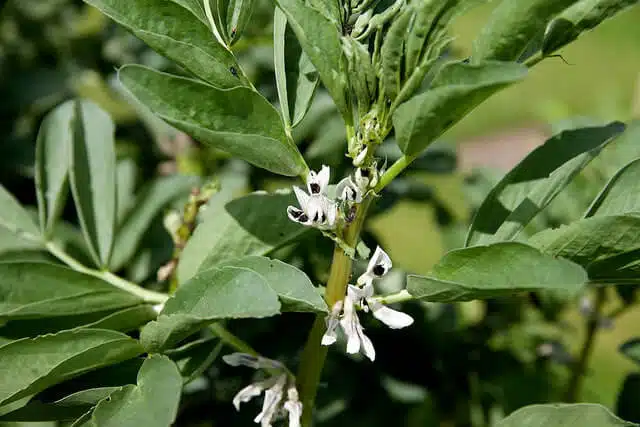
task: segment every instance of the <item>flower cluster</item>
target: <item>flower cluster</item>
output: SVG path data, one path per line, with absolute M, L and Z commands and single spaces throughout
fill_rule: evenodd
M 233 353 L 222 358 L 230 366 L 245 366 L 255 369 L 264 369 L 269 371 L 272 375 L 266 379 L 252 383 L 238 392 L 233 399 L 233 404 L 239 412 L 240 404 L 247 402 L 264 392 L 264 398 L 262 410 L 254 419 L 254 423 L 259 423 L 263 427 L 271 427 L 274 419 L 286 413 L 289 420 L 289 427 L 300 427 L 300 421 L 303 406 L 299 399 L 298 392 L 295 386 L 295 380 L 292 376 L 280 362 L 266 358 L 243 353 Z M 284 395 L 286 389 L 286 400 Z
M 375 317 L 394 330 L 406 327 L 413 323 L 413 319 L 408 315 L 385 306 L 373 297 L 373 280 L 385 275 L 392 267 L 391 258 L 378 246 L 368 264 L 367 270 L 357 280 L 356 285 L 348 285 L 347 294 L 343 301 L 339 301 L 332 307 L 332 311 L 327 319 L 327 329 L 322 339 L 322 345 L 331 345 L 337 341 L 337 329 L 339 324 L 347 338 L 347 353 L 353 354 L 359 352 L 361 348 L 366 356 L 373 361 L 375 357 L 375 350 L 371 341 L 364 333 L 357 314 L 357 309 L 361 308 L 365 312 L 371 312 Z
M 288 206 L 287 211 L 288 216 L 291 220 L 306 226 L 311 226 L 323 230 L 330 230 L 335 229 L 340 216 L 341 209 L 353 203 L 360 203 L 368 190 L 376 185 L 378 180 L 376 172 L 368 169 L 358 168 L 353 177 L 349 176 L 340 181 L 336 186 L 336 199 L 330 199 L 327 194 L 330 178 L 330 168 L 324 164 L 319 172 L 310 171 L 307 178 L 307 192 L 297 186 L 292 187 L 300 207 Z M 342 217 L 348 217 L 343 213 Z

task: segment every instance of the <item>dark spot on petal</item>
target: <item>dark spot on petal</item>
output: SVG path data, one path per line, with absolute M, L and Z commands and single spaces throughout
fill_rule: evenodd
M 312 183 L 311 182 L 310 187 L 312 194 L 316 194 L 320 193 L 320 185 L 317 183 Z
M 313 216 L 313 221 L 316 222 L 320 219 L 319 218 L 320 213 L 316 211 L 314 217 Z
M 291 210 L 291 212 L 290 213 L 293 218 L 297 219 L 301 218 L 300 217 L 303 213 L 303 211 L 299 210 Z
M 303 222 L 303 223 L 308 221 L 309 219 L 307 215 L 303 213 L 299 216 L 298 221 Z
M 382 276 L 386 271 L 385 267 L 379 264 L 377 265 L 375 265 L 372 271 L 377 276 Z
M 367 177 L 367 179 L 370 175 L 370 171 L 367 169 L 361 169 L 361 174 L 363 177 Z

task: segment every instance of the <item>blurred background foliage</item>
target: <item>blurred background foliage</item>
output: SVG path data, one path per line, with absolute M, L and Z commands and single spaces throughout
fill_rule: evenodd
M 425 153 L 408 172 L 385 192 L 365 233 L 367 243 L 381 242 L 390 254 L 398 270 L 424 274 L 449 249 L 460 246 L 473 211 L 502 173 L 555 131 L 578 124 L 640 118 L 640 8 L 636 7 L 611 19 L 559 52 L 563 58 L 550 58 L 534 68 L 527 80 L 504 91 L 478 108 Z M 327 366 L 326 381 L 338 378 L 345 383 L 329 397 L 320 390 L 319 416 L 335 425 L 396 425 L 434 425 L 436 417 L 442 425 L 478 425 L 471 419 L 455 419 L 461 413 L 486 420 L 530 403 L 561 398 L 555 379 L 566 376 L 571 353 L 581 342 L 585 322 L 573 300 L 568 311 L 547 295 L 539 301 L 494 301 L 457 304 L 410 304 L 407 308 L 415 318 L 425 318 L 413 329 L 392 333 L 368 324 L 380 347 L 379 364 L 361 364 L 336 353 Z M 66 99 L 78 96 L 92 99 L 109 112 L 116 122 L 119 176 L 131 195 L 153 176 L 178 173 L 217 177 L 223 188 L 209 203 L 209 208 L 251 190 L 280 188 L 292 184 L 201 145 L 162 123 L 125 95 L 117 83 L 116 68 L 126 63 L 142 63 L 158 69 L 180 73 L 178 68 L 94 9 L 74 0 L 8 0 L 2 7 L 0 18 L 0 182 L 24 204 L 34 207 L 33 174 L 35 138 L 42 116 Z M 626 376 L 638 370 L 615 349 L 638 329 L 640 310 L 624 308 L 613 324 L 598 335 L 581 400 L 603 403 L 616 410 L 618 392 Z M 312 168 L 328 163 L 339 177 L 351 167 L 344 156 L 344 127 L 325 91 L 319 91 L 309 114 L 293 134 Z M 233 48 L 248 76 L 268 99 L 276 101 L 272 59 L 272 0 L 257 0 L 249 29 Z M 231 378 L 227 368 L 215 365 L 208 377 L 229 380 L 193 385 L 181 411 L 180 425 L 214 425 L 201 422 L 214 412 L 220 426 L 238 422 L 229 402 L 234 391 L 247 379 Z M 562 224 L 578 216 L 612 173 L 626 162 L 613 153 L 595 161 L 537 222 L 546 226 Z M 276 319 L 262 322 L 236 322 L 233 327 L 259 350 L 293 354 L 304 340 L 305 328 L 291 328 L 287 314 Z M 155 282 L 155 271 L 171 256 L 172 245 L 159 216 L 122 274 L 138 282 Z M 326 280 L 332 244 L 311 234 L 300 246 L 281 249 L 280 257 L 303 267 L 318 283 Z M 488 3 L 455 21 L 454 54 L 464 56 L 493 6 Z M 626 305 L 612 290 L 607 307 L 614 311 Z M 402 286 L 400 272 L 385 282 L 389 292 Z M 379 154 L 391 163 L 398 154 L 390 143 Z M 63 217 L 74 224 L 75 214 L 69 203 Z M 383 403 L 386 408 L 383 421 L 373 408 Z M 275 339 L 272 330 L 288 331 Z M 361 414 L 357 424 L 348 414 Z M 8 251 L 0 241 L 0 255 Z M 350 375 L 340 373 L 348 366 Z

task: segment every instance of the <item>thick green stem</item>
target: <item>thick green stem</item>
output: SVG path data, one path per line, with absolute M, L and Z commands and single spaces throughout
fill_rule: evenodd
M 601 310 L 605 300 L 606 292 L 606 288 L 601 287 L 596 290 L 596 299 L 594 304 L 593 311 L 587 320 L 587 328 L 585 337 L 579 357 L 572 369 L 571 376 L 568 383 L 565 400 L 568 404 L 575 402 L 580 392 L 582 381 L 587 369 L 589 358 L 595 343 L 596 334 L 599 326 Z
M 326 330 L 325 319 L 325 314 L 319 314 L 315 319 L 303 351 L 297 377 L 297 383 L 300 399 L 303 405 L 302 427 L 308 427 L 312 426 L 314 403 L 327 352 L 327 347 L 321 345 L 321 339 Z M 339 245 L 335 245 L 332 263 L 325 293 L 325 299 L 330 309 L 339 301 L 343 300 L 346 293 L 346 289 L 351 275 L 352 260 Z M 354 221 L 345 229 L 344 240 L 348 246 L 354 247 L 357 243 L 372 197 L 368 197 L 358 208 Z

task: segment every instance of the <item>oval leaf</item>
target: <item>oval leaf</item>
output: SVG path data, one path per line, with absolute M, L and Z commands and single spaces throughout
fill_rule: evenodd
M 607 409 L 601 405 L 593 404 L 545 404 L 543 405 L 532 405 L 519 409 L 498 423 L 495 427 L 574 427 L 578 426 L 583 427 L 611 427 L 636 426 L 636 424 L 627 422 L 620 419 L 615 416 Z
M 306 168 L 305 162 L 297 148 L 286 135 L 279 114 L 267 100 L 252 89 L 241 87 L 227 90 L 223 90 L 192 80 L 154 71 L 140 66 L 127 66 L 120 69 L 119 76 L 121 81 L 131 92 L 137 98 L 163 119 L 202 142 L 245 160 L 257 166 L 279 174 L 293 176 L 301 174 Z
M 495 60 L 510 61 L 517 60 L 536 36 L 542 33 L 550 19 L 578 0 L 503 0 L 494 10 L 488 22 L 474 42 L 472 57 L 475 62 L 483 60 Z
M 68 192 L 69 150 L 72 144 L 73 132 L 73 122 L 75 115 L 75 101 L 67 101 L 56 108 L 46 116 L 41 125 L 38 133 L 36 147 L 35 180 L 41 229 L 46 238 L 50 236 L 64 206 Z
M 97 265 L 103 267 L 108 265 L 113 242 L 116 217 L 116 177 L 114 125 L 109 115 L 94 103 L 86 101 L 76 101 L 72 148 L 70 152 L 70 180 L 73 197 L 81 226 L 93 258 Z
M 164 355 L 151 355 L 142 365 L 138 374 L 136 385 L 128 385 L 112 393 L 97 404 L 91 417 L 91 424 L 102 427 L 141 427 L 146 426 L 169 427 L 176 419 L 182 387 L 182 379 L 176 364 Z
M 527 73 L 527 68 L 517 63 L 486 62 L 474 65 L 463 63 L 452 63 L 444 67 L 435 78 L 431 89 L 408 100 L 397 107 L 392 116 L 397 142 L 401 149 L 406 155 L 415 156 L 471 110 L 499 90 L 524 78 Z
M 214 39 L 209 28 L 183 7 L 166 0 L 85 0 L 90 4 L 99 9 L 108 16 L 131 31 L 155 50 L 164 55 L 200 78 L 219 88 L 229 88 L 239 86 L 248 86 L 249 82 L 243 74 L 232 53 Z
M 292 241 L 310 230 L 289 220 L 286 214 L 287 206 L 296 203 L 292 194 L 273 194 L 258 192 L 234 200 L 224 205 L 216 205 L 205 212 L 204 217 L 185 247 L 178 265 L 177 275 L 181 284 L 192 277 L 203 263 L 210 267 L 224 261 L 250 255 L 265 255 L 288 242 Z
M 95 329 L 81 329 L 72 331 L 64 331 L 56 334 L 18 340 L 0 347 L 0 376 L 3 380 L 0 384 L 0 406 L 44 390 L 49 387 L 89 371 L 135 357 L 144 351 L 136 340 L 118 332 Z
M 483 246 L 479 246 L 451 251 L 436 265 L 428 276 L 409 275 L 407 281 L 407 289 L 414 297 L 436 302 L 450 302 L 508 296 L 527 291 L 544 290 L 553 290 L 574 293 L 580 290 L 587 280 L 586 272 L 578 265 L 566 260 L 545 255 L 528 245 L 514 242 L 505 242 Z
M 175 294 L 167 301 L 157 320 L 146 325 L 141 332 L 141 342 L 150 351 L 157 351 L 176 343 L 205 326 L 217 320 L 229 318 L 257 318 L 275 315 L 281 312 L 277 294 L 269 285 L 261 275 L 246 268 L 232 267 L 221 267 L 200 272 L 179 287 Z
M 636 211 L 640 211 L 640 187 L 637 185 L 640 180 L 640 159 L 635 159 L 620 169 L 616 173 L 607 183 L 592 204 L 585 215 L 585 217 L 596 215 L 600 216 L 622 214 Z
M 0 319 L 6 320 L 17 319 L 30 319 L 83 314 L 129 307 L 143 303 L 139 298 L 127 292 L 122 291 L 101 280 L 64 267 L 41 263 L 0 263 Z
M 630 283 L 637 282 L 637 278 L 640 271 L 640 260 L 637 255 L 640 248 L 640 242 L 637 237 L 640 233 L 640 216 L 632 215 L 623 216 L 597 216 L 573 222 L 567 225 L 554 229 L 545 230 L 532 236 L 527 242 L 545 253 L 570 259 L 587 269 L 590 279 L 600 282 L 615 282 Z
M 638 0 L 580 0 L 562 12 L 550 22 L 545 32 L 542 45 L 542 51 L 543 55 L 548 55 L 575 40 L 581 33 L 592 29 L 607 19 L 629 7 L 638 4 Z
M 554 199 L 591 160 L 599 154 L 603 147 L 624 130 L 624 124 L 615 122 L 605 126 L 583 128 L 565 131 L 551 138 L 534 150 L 500 180 L 483 201 L 472 222 L 466 241 L 466 245 L 513 238 L 543 209 Z
M 282 304 L 282 311 L 315 312 L 327 312 L 327 306 L 316 287 L 314 287 L 307 275 L 302 271 L 295 267 L 281 261 L 258 256 L 250 256 L 221 262 L 218 264 L 208 265 L 205 259 L 199 270 L 204 271 L 210 268 L 216 268 L 227 266 L 246 268 L 260 275 L 278 295 Z

